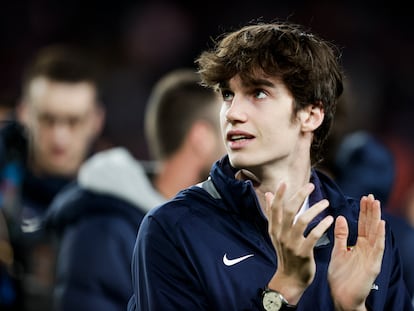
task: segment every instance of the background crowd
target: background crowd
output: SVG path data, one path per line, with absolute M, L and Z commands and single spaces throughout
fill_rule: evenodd
M 209 1 L 202 5 L 193 1 L 144 1 L 122 0 L 116 2 L 108 1 L 81 1 L 24 0 L 4 2 L 0 11 L 0 66 L 1 70 L 0 91 L 3 103 L 17 94 L 22 71 L 30 56 L 41 46 L 62 41 L 78 43 L 91 50 L 102 63 L 102 71 L 106 83 L 103 100 L 109 111 L 105 136 L 109 143 L 127 145 L 138 158 L 145 159 L 148 155 L 142 132 L 144 104 L 152 84 L 160 75 L 170 69 L 183 65 L 193 65 L 193 60 L 210 42 L 217 34 L 258 18 L 269 20 L 277 18 L 287 19 L 306 25 L 344 49 L 342 59 L 349 81 L 351 95 L 349 101 L 352 113 L 352 127 L 361 128 L 410 141 L 414 126 L 410 119 L 413 110 L 411 86 L 413 64 L 410 58 L 414 48 L 414 40 L 410 25 L 411 10 L 397 1 L 264 1 L 245 2 L 235 1 Z M 125 127 L 131 130 L 127 133 L 123 132 Z
M 410 26 L 411 10 L 397 2 L 383 3 L 371 1 L 256 1 L 251 3 L 236 1 L 202 3 L 187 1 L 135 1 L 131 0 L 109 1 L 81 1 L 23 0 L 4 3 L 0 11 L 0 119 L 7 120 L 11 111 L 21 99 L 24 69 L 41 47 L 59 43 L 78 45 L 85 49 L 99 65 L 99 80 L 101 84 L 100 101 L 106 112 L 105 124 L 94 151 L 104 150 L 110 147 L 124 147 L 149 170 L 153 159 L 145 132 L 145 113 L 153 85 L 165 74 L 173 69 L 194 66 L 194 60 L 202 50 L 212 45 L 211 38 L 253 20 L 271 21 L 280 18 L 303 24 L 330 40 L 342 49 L 342 59 L 347 83 L 335 126 L 325 168 L 332 176 L 353 180 L 378 173 L 387 180 L 371 177 L 369 184 L 373 181 L 388 193 L 384 194 L 387 210 L 394 215 L 401 216 L 414 227 L 414 123 L 411 119 L 414 111 L 412 88 L 414 64 L 410 58 L 414 51 L 414 39 Z M 391 153 L 391 159 L 374 166 L 384 152 L 371 142 L 361 142 L 361 135 L 353 144 L 341 145 L 345 136 L 356 131 L 367 134 Z M 363 160 L 372 165 L 369 172 L 361 170 L 351 176 L 351 166 Z M 364 153 L 354 153 L 356 146 L 365 146 Z M 4 251 L 1 258 L 7 261 Z M 340 174 L 346 171 L 350 176 Z

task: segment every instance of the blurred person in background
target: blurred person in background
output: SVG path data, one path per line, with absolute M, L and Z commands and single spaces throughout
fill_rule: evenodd
M 209 89 L 195 83 L 200 77 L 190 70 L 177 70 L 161 79 L 153 89 L 148 102 L 145 118 L 145 133 L 150 155 L 156 165 L 154 169 L 153 183 L 156 189 L 166 198 L 170 199 L 179 191 L 208 177 L 211 165 L 225 153 L 225 147 L 220 135 L 219 121 L 218 114 L 221 102 L 218 94 Z M 178 84 L 179 79 L 185 82 L 187 80 L 195 82 Z M 175 87 L 176 83 L 181 88 Z
M 378 133 L 354 127 L 352 116 L 356 113 L 351 104 L 355 97 L 348 79 L 348 86 L 338 103 L 335 118 L 335 122 L 325 144 L 325 151 L 323 160 L 318 163 L 318 168 L 333 178 L 340 187 L 345 195 L 356 198 L 371 193 L 381 202 L 382 215 L 392 229 L 401 257 L 404 279 L 411 297 L 414 298 L 414 259 L 412 248 L 414 244 L 414 229 L 403 215 L 395 213 L 393 197 L 401 200 L 405 197 L 404 193 L 400 188 L 407 189 L 399 184 L 404 178 L 401 174 L 409 176 L 410 169 L 403 170 L 400 166 L 403 161 L 395 148 L 398 144 L 399 139 L 393 137 L 390 145 L 390 140 Z
M 11 122 L 15 120 L 15 105 L 16 105 L 14 97 L 10 94 L 4 94 L 2 95 L 0 90 L 0 128 L 4 127 L 6 125 Z
M 357 198 L 368 193 L 372 193 L 381 201 L 382 215 L 389 225 L 393 233 L 398 250 L 401 257 L 403 272 L 403 277 L 406 283 L 410 296 L 414 302 L 414 254 L 413 250 L 414 240 L 414 227 L 412 227 L 405 217 L 393 214 L 390 205 L 390 199 L 393 193 L 395 187 L 397 166 L 395 157 L 392 151 L 382 139 L 366 131 L 360 130 L 348 133 L 343 137 L 336 148 L 332 159 L 326 159 L 322 164 L 328 171 L 341 188 L 345 195 Z
M 17 285 L 13 270 L 13 251 L 10 240 L 7 223 L 2 208 L 0 208 L 0 310 L 11 310 L 17 297 L 17 293 L 16 291 Z M 13 96 L 5 91 L 0 91 L 0 129 L 2 128 L 14 120 L 15 101 Z
M 414 160 L 413 162 L 414 154 L 414 146 L 412 140 L 395 135 L 391 135 L 386 138 L 386 143 L 392 152 L 395 158 L 396 168 L 396 179 L 394 188 L 390 198 L 390 210 L 393 214 L 405 218 L 414 228 Z
M 97 153 L 81 166 L 77 181 L 56 197 L 47 215 L 46 226 L 58 236 L 59 250 L 57 261 L 57 271 L 54 295 L 54 311 L 93 310 L 107 311 L 126 310 L 128 300 L 132 291 L 131 276 L 131 258 L 138 228 L 143 217 L 149 210 L 175 195 L 180 189 L 197 183 L 206 177 L 212 163 L 224 153 L 224 147 L 219 134 L 218 113 L 220 105 L 218 94 L 212 90 L 201 86 L 199 76 L 193 69 L 185 68 L 167 72 L 153 87 L 147 106 L 145 117 L 145 131 L 148 145 L 153 154 L 154 163 L 136 160 L 125 147 L 117 147 Z
M 104 108 L 100 105 L 98 87 L 99 75 L 93 59 L 87 53 L 76 47 L 61 45 L 54 45 L 41 48 L 26 67 L 22 80 L 22 95 L 16 110 L 16 122 L 11 122 L 3 127 L 0 134 L 0 207 L 5 217 L 12 248 L 13 278 L 17 280 L 16 295 L 10 310 L 51 310 L 51 296 L 54 274 L 54 252 L 50 238 L 46 233 L 43 226 L 44 216 L 47 209 L 54 196 L 75 177 L 81 164 L 92 152 L 95 139 L 99 136 L 105 117 Z

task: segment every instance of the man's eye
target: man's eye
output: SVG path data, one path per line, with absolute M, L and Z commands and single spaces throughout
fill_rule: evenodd
M 40 115 L 38 118 L 38 119 L 41 124 L 48 125 L 53 125 L 55 123 L 55 119 L 52 117 L 48 115 Z
M 267 95 L 266 94 L 263 90 L 257 90 L 255 93 L 255 97 L 259 99 L 267 98 L 266 97 Z
M 224 91 L 223 89 L 221 93 L 224 101 L 228 101 L 232 100 L 233 96 L 233 93 L 229 91 L 225 90 Z
M 73 117 L 72 118 L 68 118 L 67 122 L 70 127 L 75 127 L 82 123 L 82 119 L 81 118 L 77 118 Z

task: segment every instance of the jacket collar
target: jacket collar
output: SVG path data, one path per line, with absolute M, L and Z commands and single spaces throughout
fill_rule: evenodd
M 234 177 L 237 170 L 231 166 L 228 156 L 226 155 L 215 163 L 212 168 L 210 175 L 212 181 L 224 204 L 220 204 L 220 207 L 232 213 L 240 214 L 261 222 L 266 219 L 262 212 L 253 187 L 252 182 L 238 180 Z M 312 169 L 310 181 L 315 184 L 315 190 L 310 194 L 309 201 L 310 206 L 325 198 L 329 200 L 330 206 L 313 220 L 305 231 L 305 235 L 325 217 L 329 214 L 335 218 L 340 215 L 344 215 L 348 220 L 349 232 L 350 232 L 349 241 L 349 245 L 353 245 L 356 241 L 358 212 L 358 208 L 354 206 L 355 200 L 345 196 L 333 180 L 326 175 L 316 169 Z M 334 226 L 333 224 L 327 232 L 329 240 L 333 241 L 333 230 Z

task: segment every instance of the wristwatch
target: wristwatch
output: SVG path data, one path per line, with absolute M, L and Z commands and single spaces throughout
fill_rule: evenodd
M 278 292 L 267 287 L 263 290 L 262 296 L 262 300 L 263 306 L 266 311 L 281 311 L 296 310 L 296 306 L 294 305 L 290 305 L 280 292 Z

